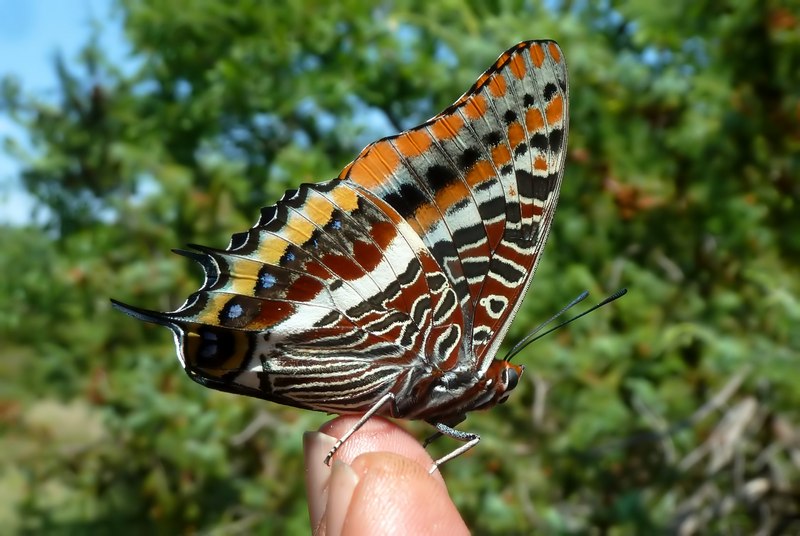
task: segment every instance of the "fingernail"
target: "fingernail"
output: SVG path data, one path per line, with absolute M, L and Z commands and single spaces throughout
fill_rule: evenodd
M 343 462 L 337 460 L 334 461 L 328 488 L 328 502 L 325 516 L 326 520 L 326 536 L 340 536 L 354 491 L 360 479 L 355 472 L 350 466 Z
M 310 526 L 315 532 L 325 512 L 328 497 L 328 486 L 331 475 L 331 468 L 324 463 L 324 459 L 337 440 L 333 437 L 320 432 L 306 432 L 303 437 L 303 444 L 305 460 L 305 479 L 307 491 Z

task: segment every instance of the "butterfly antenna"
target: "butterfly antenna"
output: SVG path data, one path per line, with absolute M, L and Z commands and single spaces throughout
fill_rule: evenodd
M 627 288 L 622 288 L 595 305 L 577 315 L 562 322 L 542 333 L 537 335 L 539 331 L 556 319 L 569 309 L 584 299 L 589 295 L 586 290 L 574 299 L 557 313 L 547 320 L 538 326 L 521 341 L 512 348 L 504 359 L 505 361 L 509 361 L 525 347 L 533 342 L 602 307 L 618 299 L 627 293 Z
M 528 341 L 542 329 L 555 320 L 571 308 L 585 299 L 589 295 L 588 291 L 583 291 L 559 311 L 548 319 L 540 324 L 536 327 L 510 350 L 504 360 L 508 361 L 512 357 L 516 354 L 529 343 Z

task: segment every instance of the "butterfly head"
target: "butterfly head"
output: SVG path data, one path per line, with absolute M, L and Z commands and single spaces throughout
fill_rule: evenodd
M 470 409 L 487 409 L 499 404 L 503 404 L 509 397 L 511 393 L 516 386 L 524 370 L 524 366 L 514 364 L 507 361 L 499 360 L 494 360 L 487 371 L 483 381 L 481 383 L 484 392 L 484 396 L 477 398 L 478 404 Z

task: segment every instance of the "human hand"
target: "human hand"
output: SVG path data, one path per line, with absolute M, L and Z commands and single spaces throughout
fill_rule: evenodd
M 304 437 L 307 494 L 312 529 L 315 535 L 336 536 L 341 534 L 354 535 L 417 535 L 422 534 L 455 536 L 469 532 L 448 494 L 444 481 L 437 470 L 432 476 L 427 472 L 434 462 L 417 440 L 398 426 L 383 418 L 373 417 L 340 447 L 328 468 L 323 462 L 334 443 L 357 421 L 357 417 L 343 415 L 321 426 L 320 432 L 307 432 Z

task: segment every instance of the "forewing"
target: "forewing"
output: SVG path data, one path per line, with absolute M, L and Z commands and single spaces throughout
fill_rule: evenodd
M 458 296 L 466 329 L 461 366 L 483 373 L 491 362 L 531 280 L 550 228 L 563 172 L 568 123 L 567 112 L 568 89 L 566 67 L 559 46 L 551 41 L 522 42 L 502 55 L 457 102 L 425 124 L 368 146 L 339 176 L 379 196 L 400 214 L 428 248 Z

